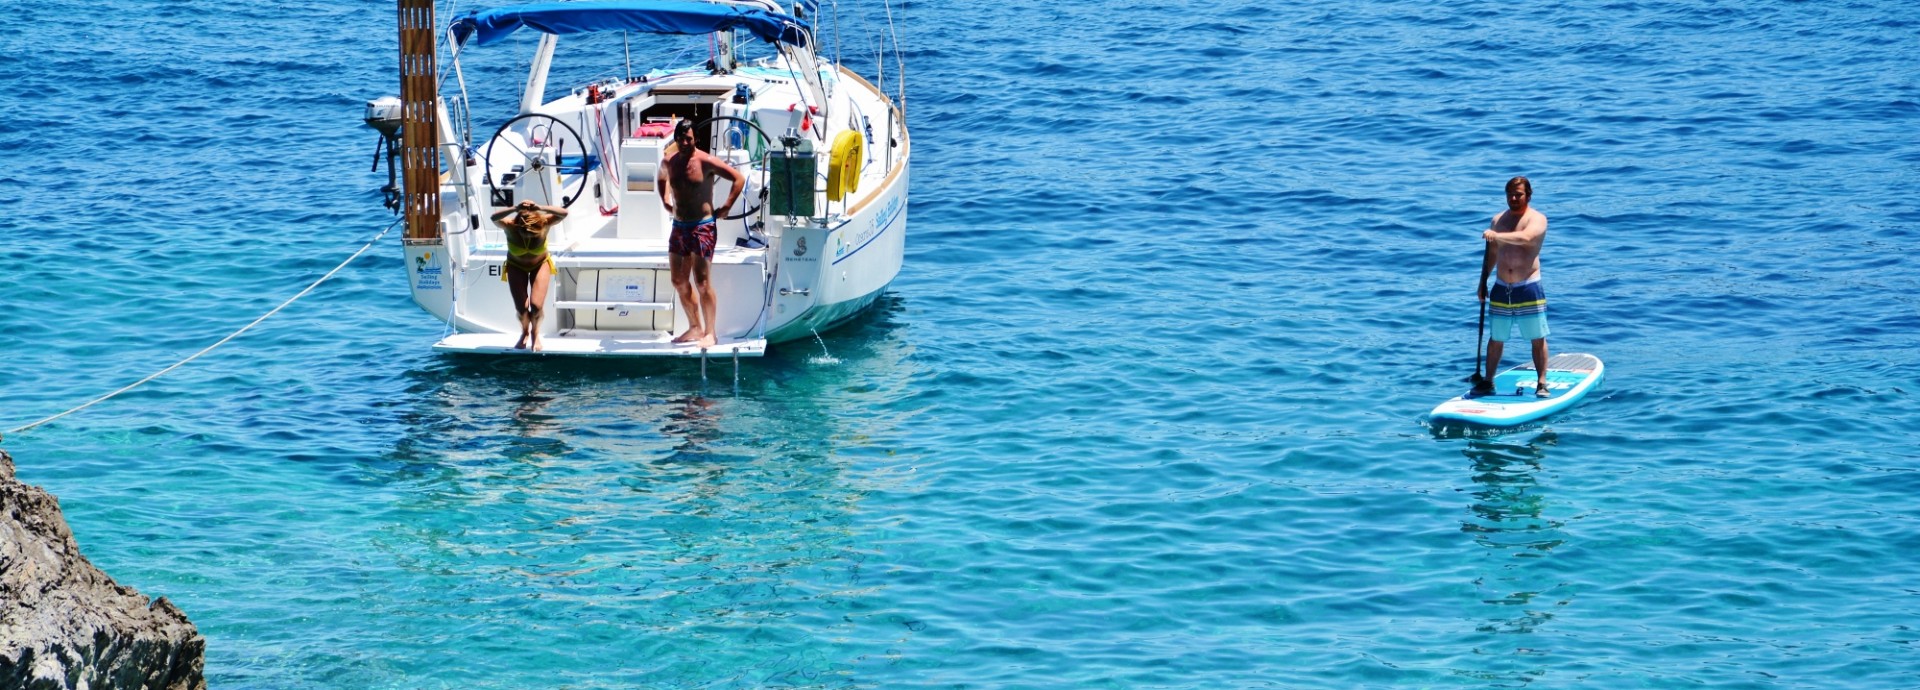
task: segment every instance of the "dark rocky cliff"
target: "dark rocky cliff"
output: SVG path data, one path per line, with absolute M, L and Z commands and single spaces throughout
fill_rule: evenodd
M 128 688 L 160 690 L 202 690 L 205 641 L 182 612 L 163 597 L 151 601 L 136 590 L 119 585 L 82 556 L 54 497 L 45 491 L 16 481 L 11 457 L 0 450 L 0 688 L 98 690 Z

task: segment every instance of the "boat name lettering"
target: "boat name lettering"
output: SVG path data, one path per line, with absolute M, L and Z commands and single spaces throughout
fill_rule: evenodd
M 857 236 L 850 240 L 842 238 L 836 244 L 835 258 L 845 256 L 850 246 L 856 251 L 862 247 L 889 224 L 902 207 L 902 197 L 897 195 L 890 199 L 887 205 L 878 213 L 874 217 L 866 229 Z

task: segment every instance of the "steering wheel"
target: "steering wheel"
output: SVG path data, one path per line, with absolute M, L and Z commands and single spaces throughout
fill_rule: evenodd
M 772 147 L 773 139 L 767 135 L 761 127 L 750 120 L 734 116 L 721 115 L 702 120 L 694 125 L 696 131 L 701 131 L 713 123 L 723 121 L 732 121 L 747 125 L 760 138 L 761 152 L 758 157 L 749 156 L 749 166 L 760 170 L 759 191 L 757 200 L 752 207 L 737 215 L 715 217 L 720 220 L 734 220 L 754 216 L 765 205 L 770 193 L 766 180 L 767 170 L 765 159 Z M 721 152 L 733 149 L 728 137 L 723 134 L 720 138 Z M 742 141 L 743 147 L 748 142 Z M 746 150 L 752 151 L 749 145 Z
M 482 157 L 485 167 L 486 179 L 489 187 L 494 187 L 496 178 L 491 173 L 491 152 L 496 142 L 504 142 L 517 151 L 529 162 L 529 172 L 539 171 L 546 163 L 544 155 L 537 156 L 516 144 L 510 139 L 504 136 L 513 125 L 525 120 L 550 120 L 568 133 L 577 147 L 584 142 L 576 130 L 560 119 L 550 115 L 539 113 L 527 113 L 515 117 L 500 125 L 490 138 Z M 571 204 L 581 196 L 588 176 L 585 167 L 586 156 L 584 148 L 581 148 L 582 169 L 573 184 L 569 185 L 562 179 L 562 208 L 570 208 Z M 563 161 L 565 140 L 560 140 L 555 148 Z M 530 125 L 528 129 L 530 140 L 535 127 Z M 570 187 L 574 193 L 570 196 L 564 194 Z M 547 126 L 547 131 L 551 136 L 553 127 Z

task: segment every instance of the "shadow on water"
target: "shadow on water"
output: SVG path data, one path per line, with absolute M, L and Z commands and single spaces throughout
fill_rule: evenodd
M 594 668 L 643 650 L 652 683 L 701 685 L 731 677 L 776 678 L 787 673 L 813 673 L 849 657 L 818 652 L 846 644 L 848 655 L 865 654 L 861 611 L 873 607 L 858 590 L 869 529 L 886 517 L 862 513 L 861 501 L 890 484 L 895 461 L 886 450 L 898 423 L 911 415 L 912 348 L 900 298 L 887 296 L 867 314 L 823 336 L 839 362 L 829 365 L 810 360 L 820 345 L 808 340 L 786 343 L 769 358 L 744 363 L 738 390 L 728 377 L 703 388 L 696 364 L 524 358 L 496 360 L 445 359 L 413 372 L 402 437 L 362 472 L 396 494 L 379 547 L 396 560 L 410 591 L 372 605 L 431 630 L 456 622 L 502 640 L 499 652 L 523 668 L 567 666 Z M 893 626 L 875 625 L 872 634 L 899 637 Z M 588 610 L 593 623 L 575 622 Z
M 431 462 L 491 450 L 507 461 L 524 454 L 553 455 L 597 451 L 668 460 L 725 455 L 724 448 L 800 451 L 801 456 L 831 453 L 835 439 L 854 431 L 869 435 L 868 421 L 886 426 L 890 410 L 901 406 L 913 377 L 911 331 L 902 320 L 905 299 L 888 292 L 861 315 L 822 336 L 777 344 L 766 357 L 741 360 L 737 386 L 731 358 L 713 358 L 703 379 L 698 360 L 446 356 L 406 374 L 410 399 L 401 418 L 405 433 L 385 459 L 402 464 Z
M 824 335 L 824 344 L 803 339 L 781 344 L 768 357 L 742 361 L 739 385 L 734 385 L 730 359 L 724 375 L 701 375 L 698 361 L 448 356 L 406 374 L 410 399 L 400 417 L 403 435 L 373 470 L 375 480 L 406 481 L 453 467 L 533 472 L 563 459 L 575 468 L 616 458 L 640 468 L 687 462 L 745 463 L 770 457 L 817 459 L 831 455 L 842 438 L 871 436 L 889 427 L 890 413 L 908 395 L 912 347 L 900 319 L 904 300 L 889 293 L 858 318 Z M 816 356 L 826 346 L 841 354 L 830 361 Z
M 1542 631 L 1573 596 L 1547 559 L 1568 542 L 1562 521 L 1548 517 L 1552 492 L 1540 479 L 1550 446 L 1557 444 L 1557 436 L 1549 430 L 1523 442 L 1471 437 L 1462 452 L 1469 462 L 1473 485 L 1468 513 L 1460 528 L 1480 548 L 1478 576 L 1472 581 L 1479 603 L 1471 605 L 1479 669 L 1462 673 L 1501 685 L 1524 685 L 1539 679 L 1547 672 L 1548 644 L 1528 638 Z

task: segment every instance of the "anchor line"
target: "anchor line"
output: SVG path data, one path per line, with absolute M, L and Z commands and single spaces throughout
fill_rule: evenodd
M 251 322 L 203 349 L 147 377 L 73 408 L 28 424 L 6 431 L 5 434 L 14 434 L 29 430 L 80 411 L 145 384 L 210 352 L 249 330 L 311 292 L 356 259 L 386 235 L 404 219 L 397 219 L 345 260 L 301 291 Z

